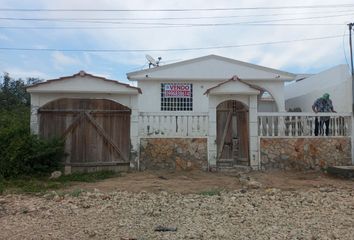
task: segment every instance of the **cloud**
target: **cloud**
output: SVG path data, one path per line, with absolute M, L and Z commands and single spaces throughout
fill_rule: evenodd
M 97 72 L 91 71 L 87 73 L 94 75 L 95 76 L 103 77 L 109 79 L 111 79 L 112 78 L 110 74 L 109 73 Z
M 81 61 L 79 59 L 72 57 L 69 56 L 64 54 L 64 53 L 58 51 L 51 54 L 53 63 L 56 68 L 61 69 L 66 66 L 78 65 L 82 65 Z
M 60 18 L 156 18 L 168 17 L 197 18 L 193 19 L 137 20 L 132 22 L 188 23 L 230 23 L 275 20 L 297 18 L 308 18 L 317 16 L 346 14 L 350 15 L 333 18 L 279 21 L 273 23 L 322 23 L 328 25 L 322 26 L 304 25 L 300 26 L 278 25 L 265 25 L 261 26 L 247 25 L 237 25 L 218 27 L 150 28 L 144 24 L 142 28 L 114 29 L 91 29 L 69 30 L 58 29 L 25 31 L 21 37 L 8 34 L 4 36 L 18 39 L 16 45 L 25 47 L 27 42 L 33 46 L 40 46 L 45 45 L 49 48 L 64 49 L 76 49 L 80 48 L 93 49 L 156 49 L 187 48 L 249 44 L 253 43 L 270 42 L 335 35 L 342 35 L 347 23 L 352 19 L 353 8 L 348 8 L 251 10 L 234 11 L 162 12 L 59 12 L 34 13 L 37 17 Z M 53 65 L 48 68 L 47 64 L 43 64 L 43 71 L 50 71 L 56 76 L 83 69 L 89 72 L 101 72 L 116 79 L 125 79 L 125 73 L 133 69 L 139 69 L 146 64 L 145 54 L 149 54 L 156 58 L 162 56 L 162 65 L 176 59 L 183 60 L 210 54 L 216 54 L 235 59 L 293 72 L 318 70 L 344 62 L 343 45 L 341 38 L 323 40 L 298 42 L 274 45 L 192 51 L 182 51 L 160 52 L 154 51 L 118 53 L 71 53 L 57 51 L 46 55 L 36 52 L 29 53 L 36 60 L 33 68 L 38 70 L 38 62 L 42 61 L 45 63 L 49 56 Z M 26 7 L 31 8 L 94 9 L 147 9 L 192 8 L 270 7 L 275 6 L 352 4 L 352 0 L 338 0 L 334 3 L 330 0 L 317 1 L 313 0 L 304 0 L 292 1 L 288 0 L 278 1 L 274 0 L 264 1 L 260 0 L 254 1 L 241 0 L 237 1 L 223 0 L 214 1 L 196 0 L 172 0 L 168 1 L 154 0 L 131 0 L 127 1 L 95 0 L 64 0 L 58 1 L 36 0 L 27 0 Z M 67 26 L 119 27 L 122 25 L 109 23 L 100 24 L 94 23 L 75 23 L 59 22 L 41 23 L 35 22 L 36 26 Z M 6 7 L 11 8 L 22 7 L 22 0 L 6 0 Z M 25 63 L 14 60 L 11 64 L 17 66 Z M 220 18 L 204 19 L 200 17 L 218 17 Z M 330 25 L 332 23 L 340 23 L 344 26 Z M 351 12 L 338 13 L 338 11 L 351 11 Z M 233 16 L 228 18 L 221 18 L 226 16 Z
M 11 40 L 8 36 L 4 34 L 0 34 L 0 40 L 5 41 L 10 41 Z
M 45 73 L 39 70 L 33 69 L 25 69 L 14 67 L 4 67 L 2 68 L 4 72 L 8 72 L 10 75 L 12 77 L 16 79 L 20 78 L 25 79 L 26 79 L 30 77 L 44 79 L 46 79 L 53 78 L 46 73 Z

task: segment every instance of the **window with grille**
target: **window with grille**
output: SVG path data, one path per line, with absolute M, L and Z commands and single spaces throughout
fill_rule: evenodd
M 161 111 L 192 111 L 193 109 L 193 86 L 192 84 L 182 83 L 161 83 Z

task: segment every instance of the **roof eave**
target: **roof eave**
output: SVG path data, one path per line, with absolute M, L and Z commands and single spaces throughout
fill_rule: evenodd
M 149 77 L 144 76 L 146 77 L 137 77 L 131 78 L 133 77 L 128 78 L 128 80 L 133 81 L 168 81 L 172 80 L 177 81 L 223 81 L 229 80 L 229 78 L 193 78 L 187 77 L 183 78 L 169 77 Z M 281 81 L 286 82 L 295 80 L 292 78 L 242 78 L 242 80 L 247 81 Z
M 45 85 L 49 84 L 53 82 L 60 81 L 80 76 L 84 77 L 85 76 L 94 77 L 92 78 L 100 79 L 104 81 L 111 82 L 119 85 L 124 86 L 128 88 L 134 89 L 138 91 L 138 93 L 142 94 L 142 90 L 138 87 L 136 87 L 129 85 L 130 84 L 120 82 L 116 80 L 109 79 L 91 74 L 87 73 L 86 72 L 81 70 L 81 71 L 77 73 L 70 76 L 66 76 L 55 79 L 50 79 L 44 82 L 37 83 L 33 85 L 29 86 L 26 87 L 26 91 L 29 92 L 35 92 L 30 90 L 35 88 L 41 85 Z
M 196 58 L 186 60 L 165 65 L 147 69 L 139 70 L 140 71 L 131 72 L 126 74 L 129 80 L 133 79 L 137 79 L 132 77 L 135 75 L 138 75 L 151 73 L 162 69 L 166 69 L 171 67 L 176 66 L 182 65 L 190 63 L 197 62 L 201 61 L 205 59 L 214 58 L 218 59 L 235 64 L 238 64 L 257 69 L 262 70 L 267 72 L 271 72 L 275 74 L 287 76 L 292 79 L 296 77 L 297 75 L 292 73 L 263 66 L 251 63 L 249 63 L 217 55 L 211 54 L 212 55 L 208 55 Z

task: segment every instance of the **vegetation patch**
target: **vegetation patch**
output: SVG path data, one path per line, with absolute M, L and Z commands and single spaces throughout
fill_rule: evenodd
M 9 179 L 0 179 L 0 194 L 5 193 L 29 193 L 33 194 L 38 193 L 46 193 L 46 192 L 65 188 L 72 185 L 76 182 L 95 182 L 109 178 L 115 177 L 119 177 L 121 174 L 111 171 L 100 171 L 102 172 L 86 173 L 75 173 L 68 175 L 61 176 L 57 179 L 48 179 L 48 177 L 21 177 Z M 79 195 L 82 191 L 82 189 L 80 193 L 73 192 L 72 195 Z
M 82 194 L 80 193 L 86 192 L 82 189 L 76 189 L 69 193 L 70 196 L 74 197 L 78 197 Z
M 38 79 L 29 78 L 26 82 L 21 79 L 14 79 L 5 73 L 0 82 L 0 161 L 0 178 L 7 180 L 11 178 L 18 178 L 21 176 L 38 176 L 47 174 L 55 170 L 60 169 L 61 162 L 64 156 L 64 142 L 60 139 L 42 139 L 30 132 L 30 97 L 26 90 L 26 86 L 42 81 Z
M 85 173 L 75 173 L 67 175 L 63 175 L 61 176 L 57 179 L 51 181 L 66 182 L 95 182 L 101 180 L 108 179 L 106 178 L 119 177 L 120 175 L 121 174 L 113 171 L 97 171 L 99 172 Z
M 203 196 L 216 196 L 214 195 L 220 196 L 222 191 L 221 189 L 210 189 L 212 190 L 201 191 L 199 194 Z

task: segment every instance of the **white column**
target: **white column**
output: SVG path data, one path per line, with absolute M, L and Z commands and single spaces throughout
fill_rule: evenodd
M 130 161 L 131 167 L 138 169 L 139 169 L 139 150 L 140 152 L 139 145 L 140 145 L 139 140 L 139 135 L 138 131 L 139 127 L 139 120 L 138 101 L 137 96 L 132 96 L 131 99 L 132 103 L 131 108 L 130 130 L 130 134 L 131 144 L 132 145 L 131 150 L 131 157 Z
M 216 167 L 217 150 L 216 137 L 217 133 L 216 126 L 217 123 L 216 122 L 217 117 L 216 116 L 216 107 L 210 104 L 213 99 L 213 97 L 209 95 L 209 113 L 208 134 L 208 163 L 210 168 Z
M 217 151 L 216 136 L 216 108 L 209 108 L 209 123 L 208 146 L 208 158 L 209 166 L 214 167 L 216 166 Z
M 354 113 L 352 113 L 351 122 L 351 137 L 350 135 L 351 139 L 351 155 L 352 165 L 354 165 Z
M 38 112 L 39 106 L 33 105 L 31 105 L 31 109 L 30 124 L 30 128 L 32 133 L 38 135 L 39 133 L 39 117 Z
M 260 165 L 259 156 L 258 135 L 257 116 L 257 95 L 253 95 L 249 96 L 249 133 L 250 147 L 249 151 L 250 157 L 250 166 L 254 169 L 259 169 Z

